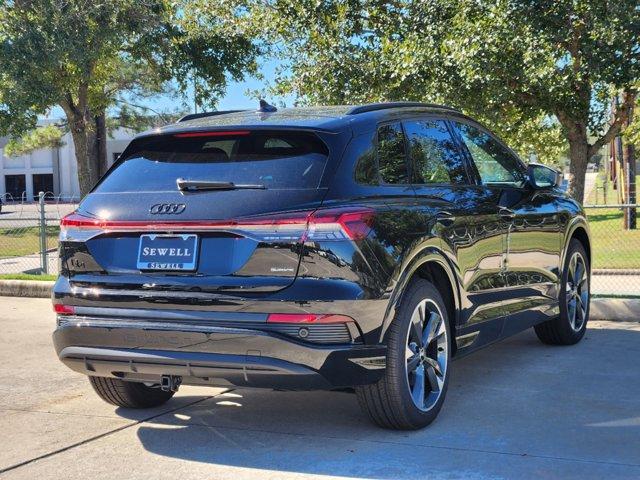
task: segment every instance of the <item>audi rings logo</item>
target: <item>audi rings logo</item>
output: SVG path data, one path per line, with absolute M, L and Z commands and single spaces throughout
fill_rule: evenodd
M 180 214 L 186 209 L 186 205 L 179 203 L 180 204 L 174 203 L 161 203 L 159 204 L 155 204 L 151 206 L 149 212 L 152 214 L 173 214 L 175 215 Z

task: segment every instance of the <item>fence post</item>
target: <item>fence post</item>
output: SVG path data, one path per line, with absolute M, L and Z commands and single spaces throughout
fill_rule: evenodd
M 45 193 L 41 191 L 39 194 L 39 201 L 40 217 L 39 222 L 40 244 L 40 254 L 41 270 L 43 274 L 48 274 L 47 244 L 46 225 L 45 204 L 44 200 L 45 196 Z

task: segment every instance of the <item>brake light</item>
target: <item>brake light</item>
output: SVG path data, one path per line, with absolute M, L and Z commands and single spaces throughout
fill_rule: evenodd
M 354 322 L 354 319 L 348 316 L 343 315 L 323 314 L 296 314 L 274 313 L 268 315 L 267 323 L 279 323 L 302 324 L 320 324 L 341 323 Z
M 55 304 L 53 305 L 54 311 L 55 313 L 63 315 L 74 314 L 75 314 L 75 307 L 70 305 L 59 304 Z
M 242 136 L 249 135 L 250 131 L 243 130 L 239 131 L 219 131 L 197 132 L 190 132 L 173 134 L 175 138 L 189 138 L 208 137 L 231 136 Z

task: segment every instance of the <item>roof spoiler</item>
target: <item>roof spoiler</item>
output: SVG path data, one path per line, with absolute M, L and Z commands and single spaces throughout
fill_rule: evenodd
M 198 113 L 188 114 L 182 117 L 177 121 L 178 123 L 192 120 L 201 118 L 217 116 L 226 114 L 242 112 L 248 110 L 227 110 L 223 111 L 204 112 Z

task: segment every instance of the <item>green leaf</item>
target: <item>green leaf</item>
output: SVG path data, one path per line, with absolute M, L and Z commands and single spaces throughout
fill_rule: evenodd
M 25 155 L 39 149 L 62 147 L 64 144 L 62 140 L 64 133 L 62 129 L 55 125 L 47 125 L 26 132 L 22 137 L 10 139 L 4 148 L 4 152 L 8 157 Z

